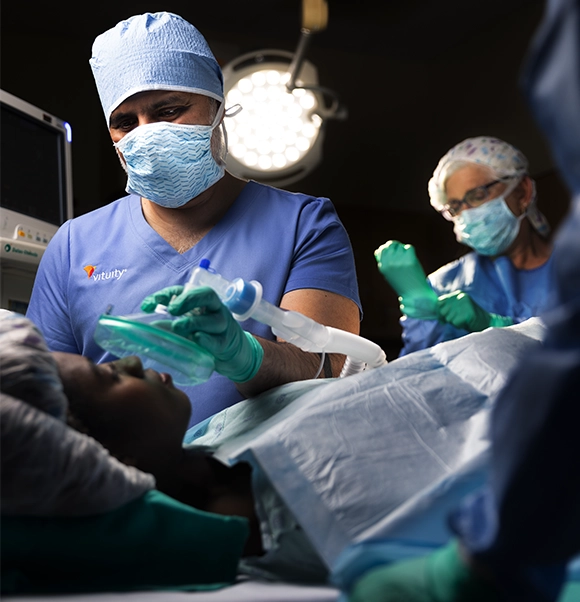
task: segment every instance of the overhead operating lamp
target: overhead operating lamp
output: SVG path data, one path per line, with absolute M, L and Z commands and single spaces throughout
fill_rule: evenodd
M 242 109 L 225 119 L 228 141 L 227 169 L 235 175 L 278 186 L 286 185 L 301 179 L 319 164 L 322 158 L 322 144 L 326 119 L 345 119 L 346 111 L 339 103 L 335 93 L 319 85 L 317 70 L 304 56 L 313 33 L 326 29 L 328 15 L 326 0 L 302 0 L 302 25 L 298 46 L 294 53 L 281 50 L 262 50 L 242 55 L 223 67 L 226 108 L 239 105 Z

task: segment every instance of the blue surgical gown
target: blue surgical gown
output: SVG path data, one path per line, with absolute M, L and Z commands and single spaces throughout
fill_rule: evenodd
M 555 289 L 555 277 L 552 258 L 540 267 L 529 270 L 516 269 L 508 257 L 504 256 L 492 258 L 470 252 L 464 256 L 440 268 L 428 276 L 428 280 L 438 296 L 461 289 L 486 311 L 500 315 L 511 317 L 516 324 L 531 317 L 538 316 L 553 306 L 552 293 Z M 405 355 L 414 351 L 430 347 L 440 342 L 455 339 L 468 334 L 468 331 L 434 320 L 421 320 L 403 316 L 401 320 L 403 345 L 400 355 Z

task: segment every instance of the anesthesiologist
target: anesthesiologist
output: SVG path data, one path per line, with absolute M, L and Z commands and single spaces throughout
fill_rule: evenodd
M 206 257 L 225 278 L 261 282 L 265 300 L 284 309 L 297 311 L 324 325 L 359 334 L 361 311 L 353 252 L 348 236 L 330 199 L 291 192 L 236 177 L 224 169 L 227 149 L 223 117 L 227 117 L 222 72 L 204 37 L 193 25 L 171 12 L 136 14 L 95 38 L 90 63 L 113 146 L 127 175 L 127 196 L 65 223 L 51 240 L 39 266 L 27 313 L 42 331 L 51 350 L 82 354 L 99 363 L 116 358 L 98 346 L 93 337 L 100 317 L 112 303 L 115 316 L 138 314 L 142 299 L 158 290 L 187 283 L 192 270 Z M 322 361 L 318 354 L 307 353 L 275 337 L 269 327 L 252 320 L 239 324 L 216 302 L 198 324 L 197 339 L 216 359 L 216 371 L 208 381 L 184 389 L 192 401 L 192 425 L 245 398 L 287 382 L 314 378 Z M 328 353 L 322 374 L 338 377 L 345 356 Z
M 508 326 L 538 315 L 551 307 L 551 291 L 556 290 L 548 223 L 537 207 L 535 182 L 528 176 L 528 160 L 518 149 L 504 141 L 493 137 L 479 136 L 462 141 L 448 151 L 440 160 L 428 184 L 431 205 L 446 219 L 453 222 L 457 241 L 471 248 L 471 252 L 426 276 L 416 256 L 414 246 L 391 240 L 374 251 L 379 270 L 399 296 L 403 342 L 402 355 L 491 327 Z

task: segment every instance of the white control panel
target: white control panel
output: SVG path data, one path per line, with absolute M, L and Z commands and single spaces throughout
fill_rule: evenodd
M 11 263 L 27 264 L 30 268 L 38 265 L 48 243 L 57 231 L 57 226 L 20 214 L 8 209 L 0 208 L 0 261 Z

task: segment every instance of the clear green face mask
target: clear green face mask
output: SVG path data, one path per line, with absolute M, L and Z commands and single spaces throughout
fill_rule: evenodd
M 140 313 L 126 316 L 101 315 L 94 335 L 95 340 L 102 348 L 119 357 L 134 355 L 140 356 L 144 367 L 171 374 L 175 384 L 184 386 L 199 384 L 208 380 L 214 370 L 214 359 L 210 354 L 195 343 L 172 332 L 169 325 L 176 317 L 166 313 Z

